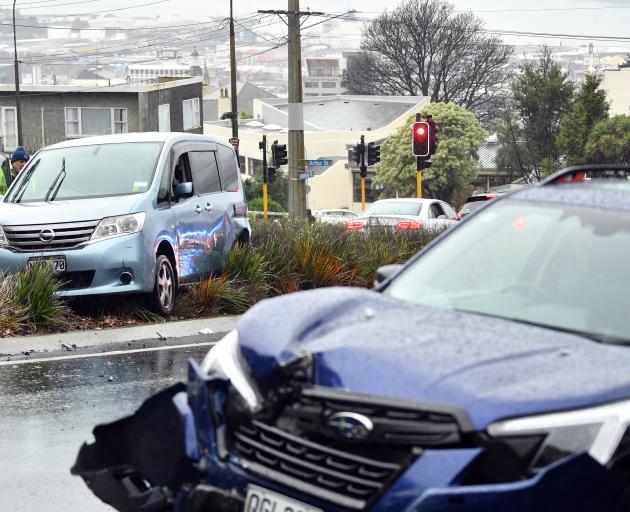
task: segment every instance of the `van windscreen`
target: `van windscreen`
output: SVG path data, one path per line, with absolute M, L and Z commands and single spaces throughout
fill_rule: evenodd
M 43 150 L 36 155 L 25 169 L 20 172 L 7 198 L 7 202 L 37 202 L 119 196 L 146 192 L 151 185 L 162 146 L 161 142 L 140 142 L 138 143 L 117 143 L 81 146 Z

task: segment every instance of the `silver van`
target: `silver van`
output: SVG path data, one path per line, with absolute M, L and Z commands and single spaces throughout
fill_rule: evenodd
M 181 133 L 137 133 L 77 139 L 46 147 L 35 154 L 13 183 L 0 203 L 0 271 L 13 272 L 30 265 L 50 264 L 63 284 L 61 295 L 69 296 L 130 293 L 144 293 L 150 295 L 156 311 L 166 316 L 173 311 L 178 286 L 196 281 L 223 268 L 225 258 L 236 242 L 248 242 L 251 232 L 236 153 L 227 142 L 206 136 Z

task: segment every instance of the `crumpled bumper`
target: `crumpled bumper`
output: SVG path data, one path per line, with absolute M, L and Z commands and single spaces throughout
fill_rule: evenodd
M 81 476 L 96 495 L 119 511 L 241 512 L 248 485 L 254 484 L 331 512 L 349 511 L 288 487 L 270 482 L 249 472 L 247 464 L 228 452 L 227 435 L 222 415 L 226 383 L 206 378 L 196 363 L 190 361 L 190 383 L 176 385 L 147 400 L 134 416 L 94 429 L 96 443 L 82 447 L 72 473 Z M 622 512 L 630 510 L 626 482 L 585 454 L 567 458 L 546 468 L 530 479 L 509 483 L 466 486 L 461 484 L 462 478 L 482 453 L 480 448 L 425 450 L 371 507 L 371 511 L 442 512 L 479 512 L 484 511 L 535 512 Z

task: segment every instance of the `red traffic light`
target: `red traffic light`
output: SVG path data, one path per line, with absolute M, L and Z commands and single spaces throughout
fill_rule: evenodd
M 427 122 L 416 122 L 413 126 L 413 156 L 427 158 L 431 153 L 430 151 L 431 145 L 430 141 L 431 137 L 430 124 Z

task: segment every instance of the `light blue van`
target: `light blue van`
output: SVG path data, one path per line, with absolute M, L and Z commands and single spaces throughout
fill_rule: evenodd
M 44 262 L 50 264 L 63 282 L 62 296 L 77 296 L 128 293 L 144 293 L 150 296 L 157 312 L 167 315 L 173 311 L 178 286 L 196 281 L 223 268 L 226 256 L 237 241 L 248 242 L 251 232 L 236 153 L 227 142 L 211 137 L 181 133 L 138 133 L 78 139 L 46 147 L 35 154 L 13 183 L 0 203 L 0 270 L 13 273 L 23 267 Z

